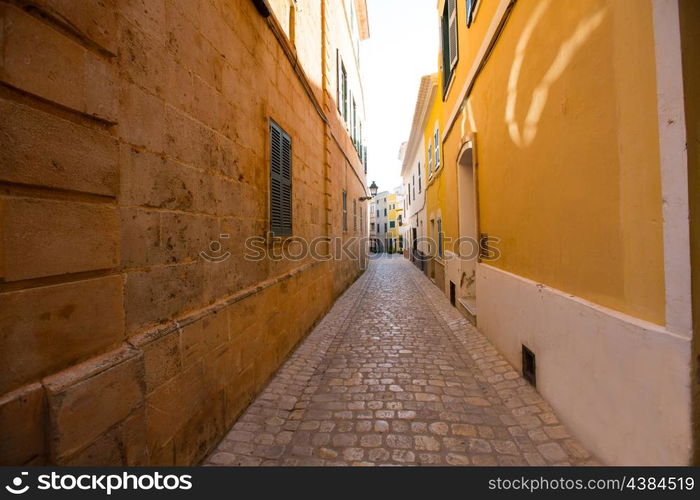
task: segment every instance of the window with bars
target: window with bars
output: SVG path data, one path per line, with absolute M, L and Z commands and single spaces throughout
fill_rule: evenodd
M 274 121 L 270 121 L 270 229 L 274 236 L 288 236 L 292 234 L 292 142 L 290 136 L 278 125 Z

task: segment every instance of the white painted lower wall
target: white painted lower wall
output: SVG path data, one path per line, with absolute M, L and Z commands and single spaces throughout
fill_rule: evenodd
M 521 369 L 521 345 L 525 344 L 535 353 L 537 364 L 537 388 L 574 435 L 603 462 L 610 465 L 688 465 L 691 460 L 691 347 L 688 339 L 670 333 L 661 326 L 637 319 L 485 264 L 477 266 L 477 320 L 479 328 L 515 367 Z

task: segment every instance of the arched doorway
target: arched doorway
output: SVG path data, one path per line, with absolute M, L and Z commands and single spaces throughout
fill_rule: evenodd
M 460 269 L 460 279 L 458 287 L 458 301 L 475 320 L 476 316 L 476 274 L 479 251 L 478 200 L 476 174 L 476 164 L 474 142 L 474 137 L 464 143 L 458 156 L 458 180 L 459 218 L 459 228 L 460 242 L 459 247 Z

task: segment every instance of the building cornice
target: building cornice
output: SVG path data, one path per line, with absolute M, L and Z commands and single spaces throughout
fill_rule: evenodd
M 404 155 L 402 166 L 402 175 L 404 174 L 416 150 L 418 144 L 423 135 L 425 123 L 430 110 L 431 104 L 433 102 L 437 88 L 437 73 L 429 75 L 426 75 L 421 78 L 414 114 L 411 131 Z

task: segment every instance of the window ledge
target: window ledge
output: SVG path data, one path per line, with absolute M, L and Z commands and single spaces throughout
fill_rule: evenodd
M 457 67 L 459 63 L 459 58 L 458 58 L 452 71 L 448 85 L 446 90 L 444 93 L 442 98 L 443 102 L 447 102 L 448 99 L 453 86 L 454 86 L 456 71 Z

